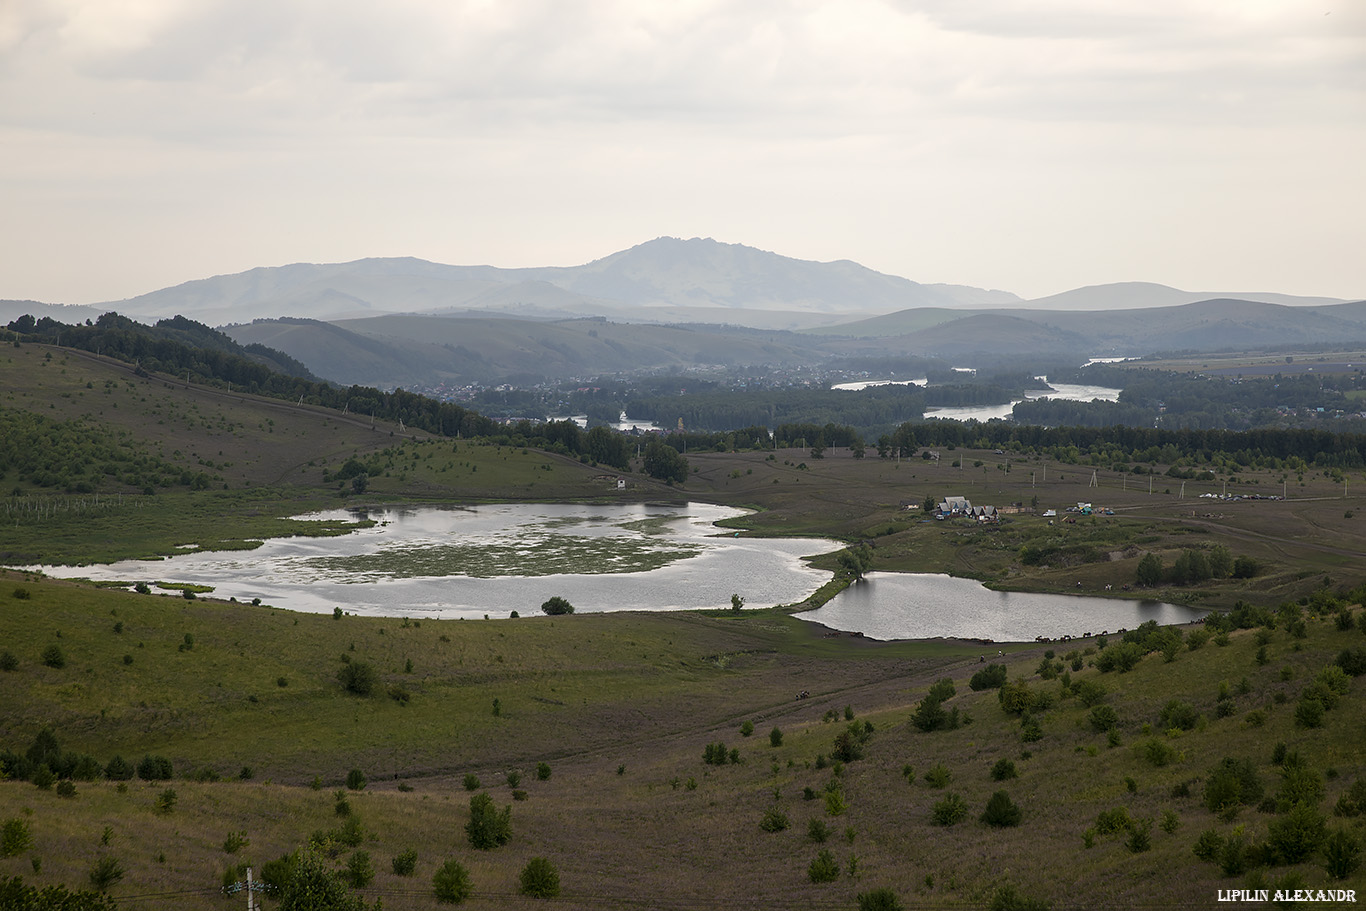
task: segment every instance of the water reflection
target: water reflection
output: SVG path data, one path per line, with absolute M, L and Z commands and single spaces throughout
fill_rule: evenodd
M 975 581 L 934 574 L 869 573 L 863 582 L 853 585 L 818 610 L 797 615 L 841 631 L 859 631 L 874 639 L 954 637 L 997 641 L 1031 641 L 1041 636 L 1052 638 L 1131 629 L 1151 619 L 1162 625 L 1191 622 L 1205 615 L 1207 611 L 1154 601 L 1137 601 L 1095 597 L 992 591 Z

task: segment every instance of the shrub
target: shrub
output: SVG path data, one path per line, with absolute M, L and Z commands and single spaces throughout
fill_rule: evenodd
M 1172 746 L 1164 741 L 1152 737 L 1143 743 L 1141 750 L 1143 757 L 1152 765 L 1158 767 L 1164 767 L 1174 761 L 1176 757 L 1176 751 Z
M 467 773 L 463 779 L 464 788 L 468 791 L 473 791 L 478 790 L 481 786 L 479 778 L 473 773 Z
M 1361 861 L 1361 846 L 1356 836 L 1349 831 L 1338 829 L 1328 836 L 1324 841 L 1322 850 L 1325 862 L 1324 866 L 1329 875 L 1338 879 L 1345 879 L 1357 870 Z
M 1335 806 L 1334 814 L 1343 817 L 1356 817 L 1366 813 L 1366 778 L 1360 778 L 1340 796 Z
M 975 691 L 998 688 L 1007 683 L 1008 675 L 1006 664 L 990 664 L 985 668 L 975 673 L 969 681 L 970 688 Z
M 1172 699 L 1162 709 L 1160 716 L 1163 727 L 1169 730 L 1174 728 L 1187 731 L 1192 730 L 1197 726 L 1200 716 L 1197 710 L 1190 704 L 1180 700 Z
M 53 644 L 46 647 L 41 654 L 41 661 L 45 666 L 56 669 L 64 668 L 66 663 L 66 658 L 61 648 L 57 644 Z
M 1355 649 L 1344 649 L 1338 655 L 1335 662 L 1345 673 L 1354 677 L 1366 674 L 1366 648 L 1359 647 Z
M 89 874 L 89 882 L 98 890 L 103 891 L 123 878 L 125 872 L 121 863 L 113 856 L 105 855 L 97 860 Z
M 1225 758 L 1207 775 L 1204 800 L 1206 807 L 1212 812 L 1219 813 L 1232 810 L 1241 805 L 1253 805 L 1262 798 L 1263 786 L 1250 761 Z
M 1217 859 L 1221 854 L 1224 843 L 1224 838 L 1219 832 L 1213 829 L 1209 829 L 1201 833 L 1193 848 L 1193 852 L 1200 860 L 1211 862 Z
M 559 895 L 560 884 L 558 871 L 551 861 L 543 857 L 533 857 L 522 870 L 520 876 L 520 893 L 537 898 L 552 898 Z
M 952 777 L 951 771 L 942 762 L 936 764 L 924 774 L 924 779 L 928 785 L 934 788 L 941 789 L 947 786 Z
M 418 855 L 416 851 L 412 849 L 408 849 L 393 857 L 391 863 L 392 871 L 394 875 L 403 876 L 411 876 L 415 870 Z
M 537 764 L 536 771 L 536 776 L 537 780 L 549 780 L 551 776 L 552 772 L 551 768 L 548 763 L 542 761 Z
M 433 874 L 433 889 L 438 902 L 459 904 L 471 895 L 472 889 L 468 870 L 456 860 L 448 860 Z
M 375 873 L 369 852 L 363 851 L 356 851 L 349 858 L 346 867 L 345 878 L 352 887 L 357 889 L 366 887 L 373 881 Z
M 1320 700 L 1307 693 L 1301 699 L 1297 705 L 1294 715 L 1297 726 L 1308 728 L 1322 727 L 1325 713 L 1325 706 Z
M 1126 830 L 1130 827 L 1131 821 L 1126 808 L 1121 806 L 1102 812 L 1098 815 L 1095 828 L 1099 834 L 1106 835 Z
M 1180 818 L 1175 811 L 1168 809 L 1163 812 L 1162 819 L 1159 826 L 1165 834 L 1173 834 L 1180 826 Z
M 1073 687 L 1073 692 L 1078 698 L 1082 705 L 1089 708 L 1097 706 L 1104 701 L 1108 691 L 1105 685 L 1095 680 L 1087 679 L 1077 682 Z
M 173 811 L 178 798 L 177 792 L 171 788 L 167 788 L 160 793 L 156 799 L 155 804 L 155 808 L 159 812 L 168 814 Z
M 488 850 L 506 843 L 510 838 L 510 822 L 511 806 L 499 811 L 491 798 L 486 792 L 472 796 L 470 803 L 470 820 L 466 827 L 468 838 L 472 847 L 481 850 Z
M 830 834 L 830 830 L 824 820 L 819 817 L 813 817 L 809 820 L 807 836 L 810 840 L 817 843 L 822 843 L 826 841 Z
M 1306 859 L 1317 852 L 1327 836 L 1325 819 L 1315 806 L 1307 804 L 1296 804 L 1284 815 L 1273 821 L 1268 828 L 1268 844 L 1282 862 L 1293 865 Z
M 1022 812 L 1018 805 L 1014 804 L 1005 791 L 996 791 L 989 800 L 981 817 L 982 822 L 994 827 L 1011 827 L 1019 825 L 1022 818 Z
M 941 800 L 936 802 L 933 807 L 931 817 L 934 824 L 942 826 L 951 826 L 967 818 L 969 810 L 965 800 L 955 793 L 949 793 Z
M 903 911 L 903 906 L 899 901 L 895 892 L 889 888 L 880 888 L 864 893 L 858 893 L 857 897 L 858 911 Z
M 357 768 L 353 768 L 348 773 L 346 780 L 346 786 L 349 790 L 358 791 L 363 790 L 367 784 L 367 777 L 363 771 Z
M 1033 898 L 1021 895 L 1013 885 L 1007 883 L 996 888 L 987 907 L 989 911 L 1049 911 L 1050 906 L 1048 902 L 1042 899 Z
M 373 692 L 377 682 L 377 676 L 373 666 L 366 662 L 350 661 L 343 664 L 337 675 L 339 681 L 346 691 L 359 696 L 370 696 Z
M 240 831 L 236 832 L 230 832 L 225 839 L 223 849 L 225 853 L 234 854 L 242 848 L 248 846 L 250 842 L 245 831 Z
M 941 702 L 953 697 L 956 692 L 955 686 L 950 678 L 942 678 L 932 685 L 929 691 L 929 695 L 937 699 Z M 852 717 L 850 714 L 845 717 Z
M 1089 724 L 1095 732 L 1104 732 L 1115 728 L 1119 722 L 1119 716 L 1115 709 L 1108 705 L 1097 705 L 1092 708 L 1088 718 Z
M 836 881 L 840 877 L 841 867 L 829 850 L 823 849 L 811 863 L 808 869 L 808 875 L 811 882 L 816 883 L 823 883 Z
M 993 781 L 1001 781 L 1016 778 L 1018 775 L 1014 762 L 1008 759 L 1002 758 L 995 763 L 992 768 L 990 774 Z
M 20 818 L 11 818 L 6 820 L 0 828 L 0 856 L 7 857 L 18 856 L 33 847 L 33 842 L 27 821 Z
M 10 672 L 16 670 L 19 665 L 18 658 L 11 651 L 0 652 L 0 671 Z
M 170 780 L 173 776 L 173 767 L 170 760 L 161 756 L 145 755 L 137 766 L 136 771 L 139 779 L 147 781 Z
M 786 814 L 779 808 L 775 806 L 768 809 L 763 816 L 759 825 L 762 830 L 770 833 L 782 831 L 789 827 L 789 820 Z
M 548 615 L 566 615 L 574 613 L 574 607 L 565 599 L 559 596 L 553 596 L 541 605 L 541 610 Z
M 776 725 L 770 732 L 769 737 L 771 747 L 776 748 L 781 746 L 783 741 L 783 733 Z
M 1225 876 L 1238 876 L 1245 872 L 1249 863 L 1247 840 L 1244 836 L 1237 835 L 1227 839 L 1223 844 L 1219 854 L 1218 862 L 1221 870 Z
M 1132 853 L 1142 853 L 1151 849 L 1151 837 L 1150 833 L 1152 822 L 1148 819 L 1134 821 L 1130 826 L 1128 839 L 1126 841 L 1126 848 Z
M 59 797 L 68 798 L 74 798 L 77 792 L 74 782 L 68 779 L 63 779 L 56 784 L 56 792 Z

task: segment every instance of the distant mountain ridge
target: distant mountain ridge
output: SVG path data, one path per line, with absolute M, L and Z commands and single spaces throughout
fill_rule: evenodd
M 808 329 L 916 308 L 1098 310 L 1161 307 L 1225 297 L 1293 305 L 1321 305 L 1341 301 L 1270 293 L 1189 292 L 1154 283 L 1132 282 L 1090 286 L 1027 302 L 1011 292 L 951 284 L 924 284 L 873 270 L 849 260 L 815 262 L 706 238 L 661 237 L 577 266 L 504 268 L 487 265 L 445 265 L 411 257 L 373 258 L 330 264 L 298 263 L 200 279 L 119 301 L 90 306 L 149 320 L 181 314 L 212 325 L 286 316 L 322 319 L 356 318 L 396 313 L 499 312 L 522 319 L 558 319 L 598 316 L 625 322 L 705 322 L 773 329 Z

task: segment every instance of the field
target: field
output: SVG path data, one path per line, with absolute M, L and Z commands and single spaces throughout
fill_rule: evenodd
M 944 451 L 937 460 L 854 459 L 848 452 L 688 453 L 693 472 L 680 487 L 613 473 L 553 454 L 464 440 L 439 440 L 351 416 L 134 375 L 123 365 L 32 344 L 0 351 L 0 405 L 125 429 L 172 466 L 214 474 L 208 489 L 105 489 L 97 495 L 60 493 L 4 477 L 2 562 L 12 565 L 172 553 L 180 544 L 245 548 L 264 535 L 303 533 L 288 517 L 323 507 L 393 501 L 699 499 L 755 509 L 736 524 L 752 535 L 827 535 L 871 545 L 875 569 L 948 571 L 1016 589 L 1129 593 L 1140 556 L 1225 547 L 1260 564 L 1256 576 L 1142 591 L 1206 607 L 1292 606 L 1221 637 L 1198 625 L 1141 651 L 1131 671 L 1102 669 L 1123 647 L 1116 638 L 992 647 L 950 642 L 873 642 L 795 621 L 787 610 L 596 614 L 489 621 L 420 621 L 306 614 L 155 589 L 141 594 L 61 581 L 18 569 L 0 573 L 0 751 L 11 765 L 53 751 L 47 728 L 72 769 L 164 756 L 171 780 L 0 780 L 0 826 L 17 836 L 0 855 L 0 877 L 86 889 L 98 863 L 123 870 L 106 888 L 122 908 L 231 908 L 219 887 L 309 844 L 332 866 L 375 871 L 357 894 L 388 909 L 436 908 L 431 877 L 448 858 L 467 866 L 474 889 L 465 907 L 859 908 L 858 894 L 888 888 L 904 908 L 1025 907 L 1034 898 L 1054 908 L 1216 907 L 1219 890 L 1250 888 L 1366 889 L 1361 867 L 1335 879 L 1326 832 L 1362 849 L 1364 817 L 1333 812 L 1366 778 L 1366 714 L 1360 680 L 1323 670 L 1366 644 L 1359 594 L 1366 572 L 1355 492 L 1366 478 L 1248 472 L 1195 482 L 1118 473 L 987 451 Z M 952 494 L 995 506 L 1026 505 L 997 526 L 927 520 L 918 505 Z M 1264 793 L 1247 804 L 1211 810 L 1205 799 L 1223 759 L 1246 761 Z M 511 809 L 511 840 L 485 852 L 465 838 L 472 793 Z M 949 678 L 959 727 L 925 733 L 911 722 L 932 686 Z M 554 901 L 519 895 L 518 874 L 537 855 L 557 866 L 563 891 Z M 1024 716 L 1006 711 L 996 689 L 970 690 L 968 681 L 991 660 L 1005 665 L 1013 699 L 1035 702 Z M 979 818 L 996 790 L 1021 808 L 1019 826 L 993 827 Z M 1206 863 L 1193 850 L 1206 831 L 1233 846 Z M 351 458 L 368 466 L 364 491 L 337 475 Z M 828 850 L 834 879 L 813 883 L 811 866 Z M 392 860 L 415 850 L 412 875 L 393 873 Z M 1089 517 L 1065 512 L 1083 500 L 1103 511 Z M 1308 725 L 1303 704 L 1334 704 Z M 1226 491 L 1289 499 L 1208 499 Z M 1026 564 L 1027 548 L 1060 556 Z M 1296 842 L 1289 819 L 1311 830 Z

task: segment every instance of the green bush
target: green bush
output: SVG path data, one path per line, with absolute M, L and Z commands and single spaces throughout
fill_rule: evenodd
M 1252 805 L 1260 801 L 1263 794 L 1263 786 L 1250 761 L 1225 758 L 1209 774 L 1206 779 L 1204 801 L 1207 808 L 1212 812 L 1218 813 L 1235 810 L 1239 805 Z
M 1049 911 L 1050 905 L 1044 900 L 1021 895 L 1013 885 L 1007 883 L 997 887 L 993 893 L 988 906 L 988 911 Z
M 776 748 L 781 746 L 783 741 L 783 735 L 781 729 L 775 726 L 770 732 L 769 737 L 771 747 Z
M 337 674 L 338 680 L 346 691 L 359 696 L 367 697 L 372 694 L 377 682 L 377 675 L 372 665 L 366 662 L 350 661 L 344 664 Z
M 1109 693 L 1107 687 L 1098 681 L 1089 679 L 1079 681 L 1073 685 L 1072 690 L 1084 707 L 1091 708 L 1100 705 Z
M 1159 767 L 1164 767 L 1176 760 L 1176 750 L 1167 742 L 1154 738 L 1150 738 L 1144 742 L 1141 748 L 1141 753 L 1144 759 L 1154 766 Z
M 20 818 L 9 818 L 0 827 L 0 856 L 7 857 L 18 856 L 31 848 L 33 844 L 28 822 Z
M 951 771 L 942 763 L 937 763 L 926 772 L 923 777 L 926 783 L 933 788 L 941 789 L 947 786 L 952 777 Z
M 1018 805 L 1014 804 L 1005 791 L 996 791 L 989 800 L 981 817 L 982 822 L 994 827 L 1014 827 L 1020 824 L 1022 817 L 1022 812 Z
M 485 792 L 473 796 L 470 801 L 470 820 L 467 824 L 466 829 L 470 845 L 478 850 L 488 850 L 506 843 L 511 838 L 510 823 L 511 806 L 498 811 L 491 797 Z
M 1190 704 L 1180 700 L 1173 699 L 1167 702 L 1159 715 L 1164 729 L 1178 729 L 1187 731 L 1194 730 L 1200 719 L 1200 713 Z
M 40 657 L 42 664 L 48 667 L 56 669 L 64 668 L 66 663 L 66 658 L 61 648 L 55 644 L 51 644 L 44 649 Z
M 543 857 L 533 857 L 522 870 L 520 876 L 520 892 L 525 895 L 538 898 L 553 898 L 560 894 L 560 883 L 558 871 L 551 861 Z
M 754 731 L 754 725 L 752 721 L 746 719 L 740 727 L 740 732 L 743 737 L 748 737 L 752 735 Z
M 931 817 L 934 824 L 941 826 L 951 826 L 967 818 L 969 811 L 966 801 L 955 793 L 950 793 L 933 805 Z
M 1128 839 L 1126 841 L 1126 847 L 1132 853 L 1142 853 L 1151 849 L 1151 837 L 1150 832 L 1152 823 L 1150 819 L 1134 820 L 1130 827 Z
M 19 659 L 11 652 L 6 650 L 0 653 L 0 671 L 10 672 L 16 670 L 19 665 Z
M 840 877 L 841 868 L 831 852 L 827 849 L 822 849 L 809 866 L 808 875 L 811 882 L 816 883 L 823 883 L 836 881 Z
M 824 820 L 819 817 L 813 817 L 809 820 L 808 829 L 808 838 L 812 841 L 818 843 L 822 843 L 826 841 L 830 834 L 830 830 Z
M 345 872 L 345 878 L 352 887 L 358 889 L 366 887 L 373 881 L 375 873 L 369 852 L 363 851 L 356 851 L 348 859 Z
M 445 862 L 433 875 L 433 888 L 435 896 L 439 902 L 459 904 L 472 894 L 472 887 L 468 870 L 457 861 L 452 859 Z
M 171 788 L 167 788 L 158 795 L 155 801 L 155 807 L 157 811 L 167 815 L 173 811 L 178 799 L 177 792 Z
M 896 893 L 889 888 L 884 887 L 864 893 L 858 893 L 856 897 L 859 911 L 903 911 L 903 906 L 898 899 Z
M 1345 879 L 1359 868 L 1361 861 L 1361 844 L 1357 837 L 1349 831 L 1340 829 L 1325 837 L 1322 849 L 1325 868 L 1329 875 L 1337 879 Z
M 1106 835 L 1127 830 L 1132 824 L 1126 808 L 1121 806 L 1102 812 L 1098 815 L 1095 828 L 1099 834 Z
M 1268 828 L 1268 844 L 1283 863 L 1293 865 L 1305 860 L 1317 852 L 1327 837 L 1326 821 L 1316 807 L 1308 804 L 1296 804 L 1284 815 L 1273 821 Z
M 363 790 L 367 784 L 367 777 L 363 771 L 357 768 L 353 768 L 348 773 L 346 780 L 346 786 L 349 790 L 358 791 Z
M 481 786 L 479 778 L 473 773 L 467 773 L 463 779 L 464 788 L 468 791 L 473 791 L 478 790 Z
M 1006 664 L 990 664 L 985 668 L 975 673 L 969 681 L 970 688 L 975 691 L 998 688 L 1007 683 L 1008 675 Z
M 541 605 L 541 610 L 549 616 L 574 614 L 574 607 L 565 599 L 559 596 L 553 596 Z
M 120 861 L 112 856 L 106 855 L 99 858 L 92 867 L 89 874 L 89 880 L 92 886 L 98 890 L 103 891 L 123 878 L 125 871 Z
M 1366 777 L 1358 779 L 1345 791 L 1340 796 L 1334 808 L 1334 814 L 1341 817 L 1355 818 L 1366 812 Z
M 1002 758 L 993 765 L 990 774 L 993 781 L 1002 781 L 1018 777 L 1018 773 L 1015 765 L 1013 761 L 1008 759 Z
M 763 816 L 759 825 L 762 830 L 770 833 L 782 831 L 789 827 L 789 820 L 786 814 L 779 808 L 775 806 L 768 809 Z
M 1222 852 L 1224 844 L 1224 838 L 1217 830 L 1209 829 L 1202 832 L 1193 848 L 1193 852 L 1201 861 L 1212 862 L 1218 859 Z
M 173 766 L 170 760 L 163 756 L 145 755 L 137 765 L 136 772 L 140 780 L 151 781 L 169 780 L 173 778 Z
M 1092 708 L 1088 718 L 1089 724 L 1094 731 L 1103 733 L 1117 727 L 1119 720 L 1118 714 L 1114 708 L 1108 705 L 1097 705 Z
M 411 876 L 415 870 L 418 857 L 417 851 L 412 849 L 408 849 L 393 857 L 391 863 L 391 868 L 394 875 L 403 876 Z

